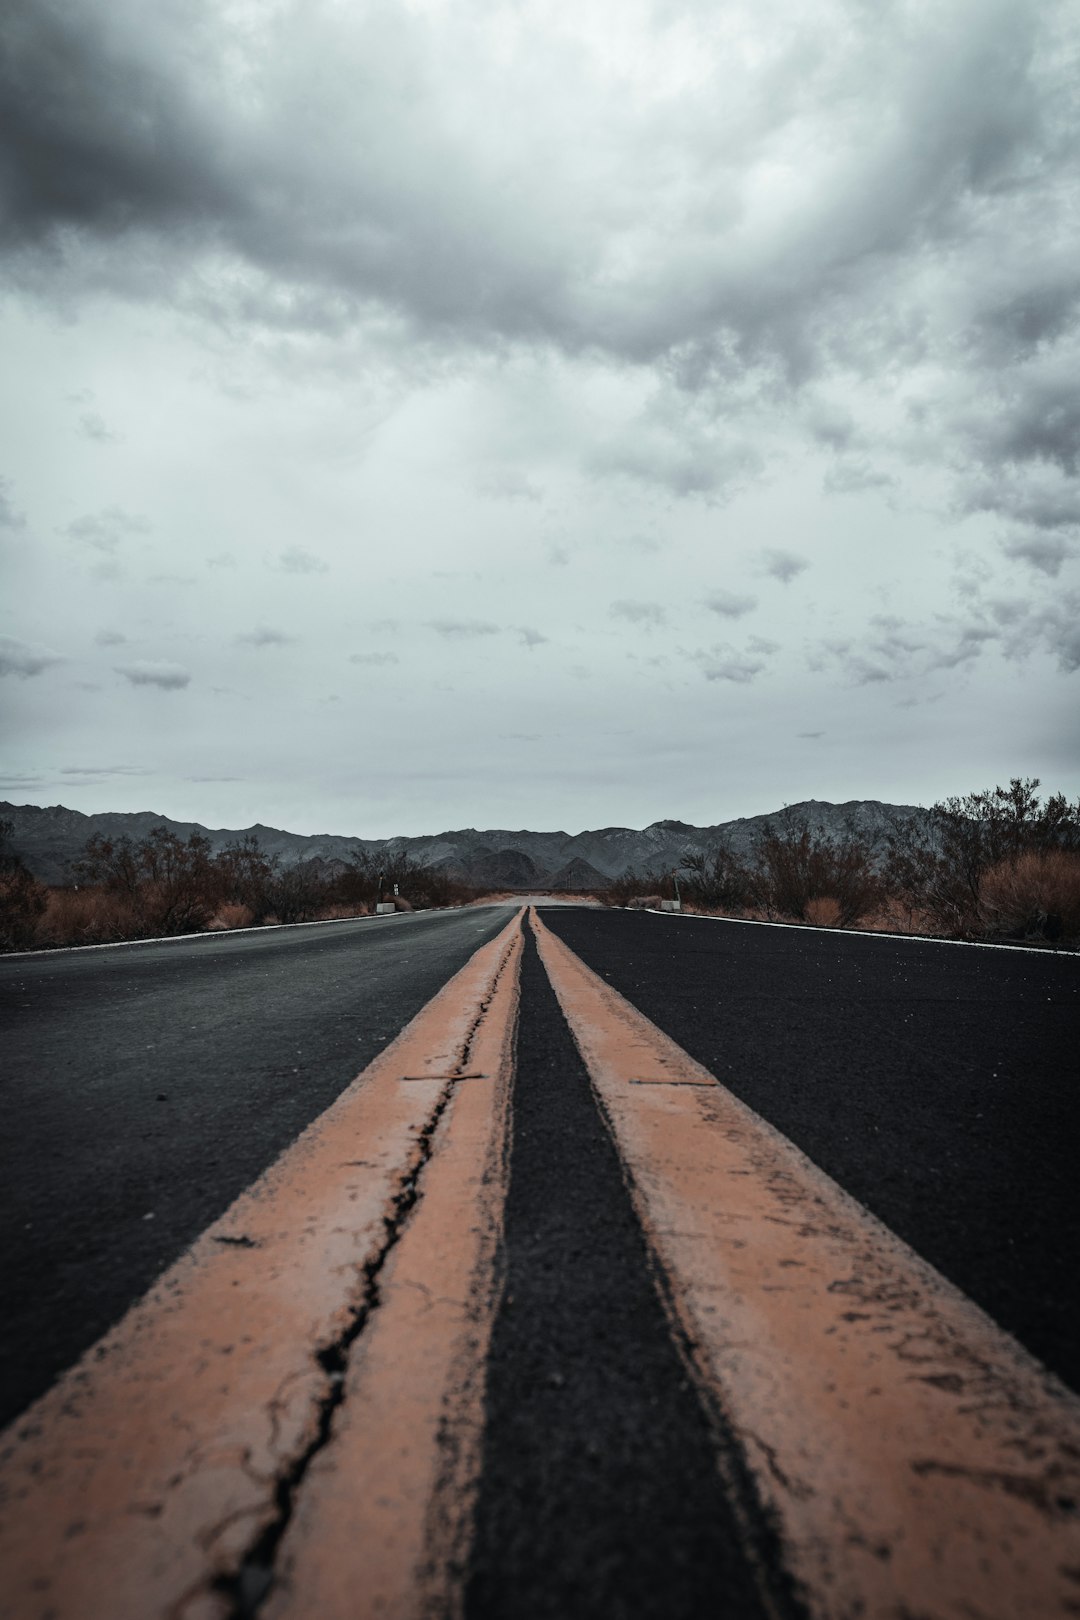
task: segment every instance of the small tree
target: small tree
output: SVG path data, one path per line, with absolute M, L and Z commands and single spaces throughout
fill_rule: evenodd
M 120 895 L 135 903 L 143 877 L 138 847 L 127 834 L 114 839 L 95 832 L 87 841 L 81 857 L 74 865 L 74 874 L 80 882 L 99 885 L 112 894 Z
M 726 844 L 720 844 L 708 853 L 695 852 L 683 857 L 682 870 L 685 874 L 685 885 L 694 900 L 701 905 L 718 909 L 740 909 L 748 903 L 752 887 L 751 875 Z
M 220 875 L 223 899 L 247 907 L 257 920 L 273 910 L 269 894 L 279 870 L 278 858 L 266 854 L 255 835 L 248 835 L 243 839 L 228 845 L 218 853 L 215 863 Z
M 751 894 L 769 916 L 782 915 L 806 922 L 812 901 L 835 901 L 837 924 L 851 926 L 881 903 L 882 889 L 875 865 L 875 850 L 870 842 L 855 835 L 850 827 L 841 838 L 811 831 L 808 819 L 787 809 L 777 818 L 767 820 L 754 840 L 754 865 L 751 871 Z

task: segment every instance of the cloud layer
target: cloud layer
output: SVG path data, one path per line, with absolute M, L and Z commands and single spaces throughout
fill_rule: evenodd
M 164 9 L 125 0 L 11 0 L 0 40 L 0 332 L 11 360 L 0 398 L 10 456 L 0 480 L 0 540 L 21 595 L 0 658 L 22 700 L 28 781 L 43 737 L 101 733 L 92 757 L 109 758 L 159 690 L 200 783 L 236 778 L 289 799 L 273 753 L 248 744 L 257 712 L 322 762 L 410 742 L 432 773 L 408 790 L 438 810 L 464 754 L 479 750 L 483 781 L 502 784 L 507 770 L 475 718 L 559 775 L 563 803 L 612 802 L 638 790 L 642 753 L 678 749 L 686 781 L 657 813 L 686 813 L 700 739 L 720 735 L 759 785 L 747 809 L 801 792 L 755 753 L 763 733 L 815 744 L 802 787 L 829 797 L 863 765 L 884 793 L 895 757 L 947 771 L 959 746 L 1006 774 L 1023 748 L 1074 773 L 1080 530 L 1080 134 L 1074 77 L 1080 25 L 1065 0 L 947 0 L 868 7 L 859 0 L 607 3 L 571 8 L 430 0 L 185 0 Z M 586 707 L 596 746 L 584 767 L 568 761 L 564 716 Z M 324 762 L 319 790 L 345 814 L 355 788 Z M 992 712 L 1003 759 L 970 738 Z M 244 767 L 225 757 L 243 734 Z

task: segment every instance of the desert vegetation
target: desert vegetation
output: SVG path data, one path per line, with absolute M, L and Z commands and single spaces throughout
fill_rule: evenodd
M 475 898 L 475 891 L 402 855 L 357 853 L 348 861 L 311 860 L 287 866 L 265 851 L 253 836 L 214 852 L 208 839 L 196 833 L 185 839 L 160 826 L 143 839 L 90 837 L 67 886 L 46 886 L 35 879 L 11 847 L 11 823 L 0 823 L 0 949 L 15 950 L 98 943 L 235 928 L 368 915 L 381 899 L 403 910 L 460 904 Z
M 591 895 L 609 905 L 648 906 L 679 895 L 685 909 L 754 919 L 1080 948 L 1080 806 L 1058 793 L 1042 799 L 1038 779 L 1014 779 L 1006 786 L 974 792 L 886 822 L 870 836 L 851 824 L 837 833 L 816 829 L 802 812 L 789 809 L 759 825 L 749 847 L 719 841 L 709 852 L 688 854 L 678 868 L 617 879 Z M 160 825 L 143 838 L 91 836 L 65 886 L 45 886 L 32 875 L 11 846 L 11 823 L 0 823 L 0 950 L 28 949 L 367 915 L 381 898 L 407 910 L 467 903 L 482 892 L 389 847 L 340 859 L 284 863 L 249 836 L 216 851 L 198 832 L 185 838 Z
M 946 799 L 917 815 L 897 818 L 873 839 L 849 829 L 837 835 L 814 832 L 806 818 L 788 810 L 769 820 L 756 835 L 749 853 L 738 854 L 727 844 L 689 856 L 677 871 L 621 878 L 600 896 L 609 904 L 639 906 L 679 896 L 685 908 L 720 915 L 976 939 L 1080 947 L 1080 801 L 1071 804 L 1061 793 L 1040 799 L 1038 779 L 1013 778 L 1009 784 Z

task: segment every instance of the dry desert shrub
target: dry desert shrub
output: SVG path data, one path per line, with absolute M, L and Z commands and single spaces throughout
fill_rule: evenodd
M 105 943 L 133 937 L 138 930 L 134 907 L 125 898 L 96 887 L 76 889 L 53 888 L 49 890 L 46 908 L 37 925 L 35 943 L 43 947 L 100 943 Z
M 1076 939 L 1080 934 L 1080 852 L 1062 850 L 1028 852 L 994 866 L 983 874 L 979 892 L 979 907 L 987 931 L 1007 937 L 1044 938 L 1052 941 Z
M 254 922 L 254 913 L 250 907 L 242 903 L 225 903 L 219 907 L 216 913 L 207 924 L 207 931 L 221 931 L 250 927 Z
M 804 909 L 804 920 L 809 924 L 819 927 L 838 927 L 841 922 L 841 906 L 833 896 L 823 895 L 812 897 L 806 901 Z

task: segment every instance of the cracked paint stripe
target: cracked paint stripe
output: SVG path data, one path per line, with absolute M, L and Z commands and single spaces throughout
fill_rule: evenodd
M 492 1099 L 492 1086 L 456 1087 L 456 1075 L 482 1065 L 495 1073 L 508 1060 L 509 1038 L 484 1040 L 488 1022 L 505 1029 L 520 957 L 520 915 L 467 963 L 347 1089 L 84 1358 L 0 1437 L 0 1614 L 7 1620 L 83 1620 L 91 1612 L 115 1620 L 199 1620 L 244 1613 L 261 1577 L 251 1558 L 276 1549 L 334 1425 L 352 1348 L 366 1340 L 406 1217 L 423 1202 L 421 1180 L 438 1160 L 447 1127 L 467 1099 Z M 402 1074 L 433 1076 L 430 1086 L 400 1085 Z
M 785 1560 L 811 1613 L 828 1620 L 919 1616 L 921 1620 L 1002 1620 L 1077 1614 L 1080 1555 L 1080 1400 L 946 1280 L 606 984 L 535 918 L 540 953 L 614 1132 L 646 1233 L 663 1273 L 676 1326 L 687 1342 L 703 1390 L 739 1440 L 783 1543 Z M 634 1086 L 630 1079 L 644 1074 L 694 1084 Z
M 451 1106 L 439 1122 L 419 1204 L 380 1280 L 381 1301 L 356 1356 L 344 1371 L 344 1397 L 331 1442 L 317 1459 L 284 1539 L 264 1620 L 398 1620 L 459 1616 L 481 1459 L 486 1360 L 499 1289 L 498 1261 L 507 1181 L 508 1125 L 522 940 L 518 932 L 468 1056 L 495 1084 L 456 1086 Z

